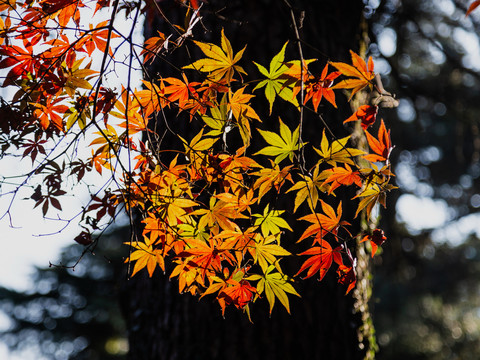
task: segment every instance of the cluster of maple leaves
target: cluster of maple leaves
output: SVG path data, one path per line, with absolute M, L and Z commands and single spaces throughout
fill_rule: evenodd
M 262 119 L 252 105 L 253 92 L 264 94 L 271 112 L 279 98 L 300 110 L 311 102 L 315 112 L 324 100 L 336 108 L 335 91 L 350 91 L 350 100 L 359 91 L 371 91 L 374 86 L 374 65 L 370 57 L 367 62 L 351 51 L 351 63 L 328 62 L 319 76 L 308 70 L 313 59 L 285 60 L 286 43 L 270 62 L 268 68 L 254 62 L 261 76 L 252 90 L 242 80 L 248 75 L 241 65 L 245 48 L 235 53 L 224 31 L 220 34 L 220 45 L 192 40 L 205 56 L 184 67 L 179 77 L 162 77 L 145 82 L 142 90 L 123 88 L 120 94 L 103 85 L 104 68 L 93 70 L 90 59 L 95 51 L 112 58 L 115 52 L 110 46 L 111 40 L 119 36 L 111 19 L 85 28 L 80 25 L 80 11 L 88 2 L 79 0 L 1 0 L 0 5 L 0 68 L 7 72 L 3 84 L 18 89 L 11 102 L 2 104 L 0 122 L 2 154 L 13 146 L 22 150 L 35 166 L 32 173 L 44 175 L 43 184 L 37 186 L 32 197 L 45 215 L 53 208 L 61 210 L 60 197 L 65 194 L 65 175 L 81 181 L 87 172 L 109 173 L 116 181 L 117 189 L 93 194 L 90 202 L 82 211 L 86 229 L 75 239 L 86 246 L 92 242 L 91 234 L 105 216 L 114 217 L 123 206 L 129 211 L 136 209 L 143 226 L 143 234 L 127 244 L 133 248 L 126 261 L 133 264 L 132 276 L 145 267 L 151 277 L 157 268 L 178 279 L 179 291 L 201 296 L 215 295 L 223 311 L 229 304 L 248 312 L 250 304 L 263 297 L 268 301 L 271 312 L 277 300 L 290 312 L 288 295 L 299 295 L 293 286 L 295 278 L 317 276 L 321 281 L 332 266 L 349 293 L 355 286 L 355 261 L 348 244 L 360 238 L 371 243 L 372 257 L 386 238 L 378 228 L 370 234 L 350 234 L 350 223 L 343 216 L 344 203 L 335 198 L 336 189 L 350 187 L 357 193 L 348 206 L 356 206 L 355 218 L 363 211 L 369 219 L 376 204 L 385 205 L 386 193 L 392 189 L 389 158 L 392 147 L 389 131 L 382 120 L 375 133 L 368 129 L 376 123 L 377 106 L 364 104 L 346 122 L 359 121 L 371 152 L 357 148 L 350 137 L 338 138 L 325 129 L 318 144 L 305 144 L 301 137 L 301 121 L 293 130 L 279 118 L 277 131 L 262 130 Z M 167 108 L 175 108 L 203 127 L 189 139 L 176 135 L 184 150 L 164 149 L 155 135 L 153 120 Z M 89 158 L 77 158 L 60 166 L 51 155 L 49 144 L 58 144 L 68 134 L 82 135 L 88 129 L 95 130 Z M 159 55 L 167 56 L 172 46 L 181 46 L 191 34 L 191 27 L 172 40 L 173 35 L 160 34 L 145 41 L 142 47 L 143 62 L 154 61 Z M 287 250 L 292 226 L 285 219 L 285 210 L 295 213 L 301 206 L 309 213 L 296 219 L 307 227 L 296 242 L 309 242 L 308 249 L 295 255 Z M 293 209 L 279 209 L 266 199 L 273 195 L 278 198 L 287 193 L 295 194 Z M 304 259 L 296 274 L 290 276 L 282 270 L 282 259 L 297 255 Z M 304 170 L 300 154 L 308 147 L 317 155 L 312 168 Z M 230 131 L 238 133 L 242 143 L 237 149 L 227 151 L 227 135 Z M 117 11 L 119 1 L 100 0 L 91 2 L 97 10 L 112 7 Z M 199 18 L 198 2 L 193 2 L 187 12 L 192 27 Z M 248 152 L 253 136 L 266 145 L 254 154 Z M 163 164 L 158 153 L 173 152 L 173 160 Z M 121 159 L 120 152 L 128 153 L 128 163 Z M 201 78 L 202 82 L 190 81 L 187 77 Z M 76 37 L 66 36 L 73 27 Z M 297 101 L 303 91 L 304 105 Z

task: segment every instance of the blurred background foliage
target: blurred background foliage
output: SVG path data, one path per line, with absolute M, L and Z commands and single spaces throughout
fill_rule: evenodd
M 93 252 L 83 254 L 84 248 L 77 244 L 65 248 L 55 266 L 37 269 L 33 276 L 31 289 L 24 293 L 18 292 L 10 289 L 0 288 L 0 309 L 9 319 L 9 323 L 0 332 L 0 338 L 20 359 L 54 359 L 117 360 L 124 359 L 128 349 L 125 326 L 119 306 L 118 297 L 118 284 L 120 276 L 127 276 L 120 254 L 122 250 L 120 245 L 128 231 L 124 227 L 102 237 Z
M 366 0 L 365 15 L 370 24 L 370 53 L 375 59 L 377 71 L 381 73 L 385 88 L 395 94 L 401 105 L 395 109 L 381 109 L 379 116 L 385 119 L 392 130 L 392 139 L 396 147 L 392 155 L 399 191 L 390 194 L 388 208 L 381 212 L 381 225 L 389 236 L 381 255 L 375 257 L 373 309 L 379 347 L 378 359 L 478 359 L 480 355 L 480 216 L 480 40 L 480 9 L 465 19 L 465 13 L 470 1 L 462 0 Z M 2 335 L 2 340 L 12 348 L 33 347 L 48 359 L 121 359 L 127 350 L 125 331 L 115 293 L 117 276 L 122 276 L 118 240 L 123 231 L 119 230 L 100 241 L 95 256 L 86 255 L 73 271 L 59 268 L 39 269 L 35 275 L 34 288 L 25 294 L 6 289 L 0 289 L 0 308 L 10 319 L 10 325 Z M 81 246 L 73 245 L 63 252 L 61 263 L 73 264 L 82 252 Z
M 480 133 L 479 128 L 480 72 L 480 14 L 474 13 L 466 19 L 465 14 L 470 1 L 450 0 L 387 0 L 375 3 L 369 16 L 372 43 L 369 50 L 376 59 L 386 88 L 395 93 L 400 102 L 399 108 L 382 112 L 392 130 L 392 139 L 396 147 L 393 160 L 400 190 L 391 195 L 388 210 L 382 213 L 381 222 L 389 238 L 382 255 L 375 259 L 374 284 L 374 318 L 380 350 L 377 359 L 478 359 L 480 355 L 480 300 L 479 296 L 480 246 L 479 242 L 480 220 L 478 210 L 480 206 Z

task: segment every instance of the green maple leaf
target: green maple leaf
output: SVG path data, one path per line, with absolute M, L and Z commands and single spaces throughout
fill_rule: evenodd
M 272 111 L 273 104 L 277 95 L 289 102 L 298 107 L 299 105 L 297 100 L 293 93 L 292 88 L 286 85 L 288 78 L 282 75 L 289 69 L 284 63 L 285 50 L 288 43 L 287 41 L 282 48 L 279 53 L 275 55 L 270 63 L 269 70 L 268 70 L 263 66 L 255 62 L 254 63 L 257 67 L 262 75 L 266 77 L 266 79 L 261 81 L 254 89 L 255 90 L 265 87 L 265 95 L 270 105 L 270 115 Z
M 306 200 L 312 212 L 313 212 L 317 204 L 319 197 L 319 192 L 325 192 L 328 190 L 328 186 L 324 185 L 324 181 L 328 176 L 322 173 L 319 174 L 319 167 L 318 164 L 315 168 L 312 176 L 304 175 L 300 175 L 303 180 L 295 182 L 295 183 L 287 192 L 293 191 L 297 191 L 294 203 L 294 213 L 302 203 Z
M 299 144 L 299 126 L 292 132 L 279 118 L 280 128 L 280 135 L 274 132 L 257 129 L 265 140 L 270 145 L 262 149 L 255 154 L 254 155 L 276 156 L 275 163 L 279 164 L 284 158 L 289 157 L 290 161 L 293 161 L 294 153 L 306 144 Z
M 272 272 L 276 266 L 270 265 L 266 270 L 263 276 L 255 274 L 246 278 L 246 280 L 253 281 L 258 280 L 257 287 L 257 292 L 260 296 L 264 291 L 270 306 L 270 315 L 275 303 L 275 298 L 279 298 L 278 299 L 290 314 L 289 301 L 287 293 L 301 297 L 299 295 L 291 284 L 287 276 L 280 272 Z
M 213 129 L 204 135 L 213 137 L 223 135 L 225 131 L 225 128 L 228 122 L 228 111 L 227 104 L 225 100 L 225 95 L 224 98 L 218 107 L 211 107 L 210 110 L 211 116 L 203 115 L 202 119 L 206 125 Z
M 256 217 L 254 224 L 254 226 L 261 226 L 261 231 L 263 236 L 266 237 L 270 234 L 276 235 L 280 232 L 280 228 L 284 228 L 293 231 L 286 221 L 279 216 L 285 211 L 281 210 L 269 210 L 269 205 L 267 205 L 264 210 L 263 215 L 258 214 L 254 214 L 251 216 Z
M 284 248 L 277 244 L 279 236 L 271 235 L 267 237 L 264 237 L 257 233 L 254 239 L 254 243 L 251 247 L 250 244 L 248 249 L 250 253 L 254 259 L 254 264 L 258 263 L 264 272 L 270 264 L 274 264 L 280 272 L 280 267 L 278 263 L 279 259 L 278 257 L 287 256 L 291 255 L 291 253 L 284 249 Z

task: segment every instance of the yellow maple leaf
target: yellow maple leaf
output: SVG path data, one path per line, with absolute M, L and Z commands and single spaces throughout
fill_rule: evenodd
M 228 83 L 232 81 L 233 75 L 235 71 L 241 74 L 247 74 L 242 67 L 236 64 L 241 58 L 246 47 L 241 50 L 234 56 L 230 42 L 226 37 L 222 28 L 221 37 L 221 47 L 210 43 L 205 43 L 194 41 L 194 42 L 208 58 L 198 60 L 191 64 L 183 67 L 185 69 L 194 69 L 203 72 L 209 73 L 209 81 L 218 82 L 224 78 Z

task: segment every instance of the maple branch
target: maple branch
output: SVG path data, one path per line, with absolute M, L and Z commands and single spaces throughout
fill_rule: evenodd
M 300 80 L 301 84 L 300 95 L 300 108 L 299 131 L 299 150 L 301 154 L 302 161 L 301 168 L 305 168 L 306 161 L 304 151 L 303 140 L 302 136 L 303 132 L 304 108 L 304 80 L 303 76 L 304 70 L 304 60 L 303 51 L 301 43 L 301 39 L 299 33 L 299 29 L 297 26 L 295 15 L 293 8 L 288 0 L 284 0 L 284 2 L 289 9 L 292 23 L 294 30 L 299 54 L 300 58 Z M 302 12 L 302 21 L 303 23 L 304 12 Z

